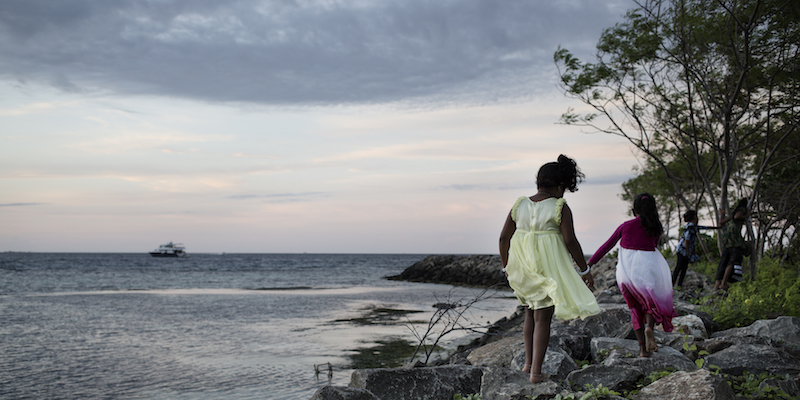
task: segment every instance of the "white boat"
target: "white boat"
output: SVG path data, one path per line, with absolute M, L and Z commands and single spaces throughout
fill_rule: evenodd
M 182 257 L 186 256 L 185 247 L 181 244 L 175 244 L 170 242 L 167 244 L 163 244 L 159 246 L 159 248 L 149 253 L 152 257 Z

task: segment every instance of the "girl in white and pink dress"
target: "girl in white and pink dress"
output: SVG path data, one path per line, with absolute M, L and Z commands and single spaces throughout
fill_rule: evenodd
M 669 332 L 673 331 L 672 318 L 677 316 L 673 306 L 673 290 L 669 266 L 657 248 L 663 227 L 659 220 L 655 199 L 649 193 L 643 193 L 636 196 L 633 205 L 633 211 L 636 218 L 620 225 L 607 241 L 597 250 L 588 262 L 589 267 L 595 264 L 620 241 L 616 278 L 619 287 L 631 314 L 631 322 L 640 346 L 640 357 L 647 357 L 657 349 L 654 333 L 655 324 L 662 324 L 664 331 Z

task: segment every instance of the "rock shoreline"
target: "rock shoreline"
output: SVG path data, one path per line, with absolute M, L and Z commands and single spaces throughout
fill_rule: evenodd
M 525 361 L 522 331 L 524 311 L 521 307 L 512 315 L 498 321 L 481 337 L 460 348 L 448 357 L 425 366 L 418 365 L 395 369 L 371 369 L 354 371 L 349 387 L 326 386 L 315 393 L 311 400 L 450 400 L 455 395 L 479 394 L 483 400 L 574 398 L 580 398 L 599 385 L 617 392 L 639 390 L 631 399 L 743 399 L 722 376 L 767 373 L 776 376 L 760 383 L 762 390 L 779 389 L 793 398 L 800 398 L 800 317 L 784 317 L 758 321 L 749 326 L 717 332 L 711 316 L 698 310 L 687 298 L 710 292 L 710 282 L 691 271 L 687 274 L 683 291 L 675 292 L 675 308 L 680 316 L 672 321 L 676 328 L 671 334 L 657 329 L 658 352 L 647 358 L 638 357 L 639 350 L 630 323 L 630 314 L 617 288 L 613 260 L 604 260 L 594 268 L 596 296 L 603 312 L 583 320 L 553 321 L 550 341 L 543 368 L 551 379 L 532 385 L 520 370 Z M 500 268 L 499 256 L 429 256 L 392 279 L 474 286 L 508 288 Z M 646 376 L 670 369 L 676 371 L 647 385 L 642 384 Z M 621 399 L 615 395 L 606 395 L 606 399 Z M 503 282 L 498 282 L 498 272 Z
M 399 275 L 386 277 L 390 280 L 398 280 L 416 282 L 447 284 L 463 286 L 489 287 L 496 288 L 509 288 L 508 283 L 502 270 L 500 255 L 474 255 L 470 256 L 448 255 L 431 255 L 407 268 Z

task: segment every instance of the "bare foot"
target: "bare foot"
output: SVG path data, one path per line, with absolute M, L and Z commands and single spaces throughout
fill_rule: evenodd
M 532 373 L 530 377 L 530 382 L 533 383 L 539 383 L 548 379 L 549 377 L 547 374 L 539 373 L 540 374 Z
M 522 372 L 526 373 L 530 373 L 531 367 L 531 365 L 529 364 L 525 364 L 522 370 Z
M 650 353 L 654 352 L 658 350 L 657 345 L 655 338 L 653 329 L 649 326 L 644 329 L 645 336 L 646 350 Z
M 652 354 L 646 351 L 641 351 L 640 353 L 640 357 L 645 358 L 652 356 L 650 355 Z

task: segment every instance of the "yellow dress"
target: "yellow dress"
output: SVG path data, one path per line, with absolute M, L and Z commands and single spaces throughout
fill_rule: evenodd
M 511 215 L 516 225 L 516 231 L 512 237 L 506 269 L 509 283 L 520 303 L 534 310 L 555 306 L 555 315 L 557 319 L 566 320 L 598 314 L 600 310 L 595 298 L 574 268 L 572 259 L 567 249 L 560 229 L 561 211 L 566 201 L 562 198 L 549 198 L 536 203 L 524 196 L 518 199 L 511 211 Z

